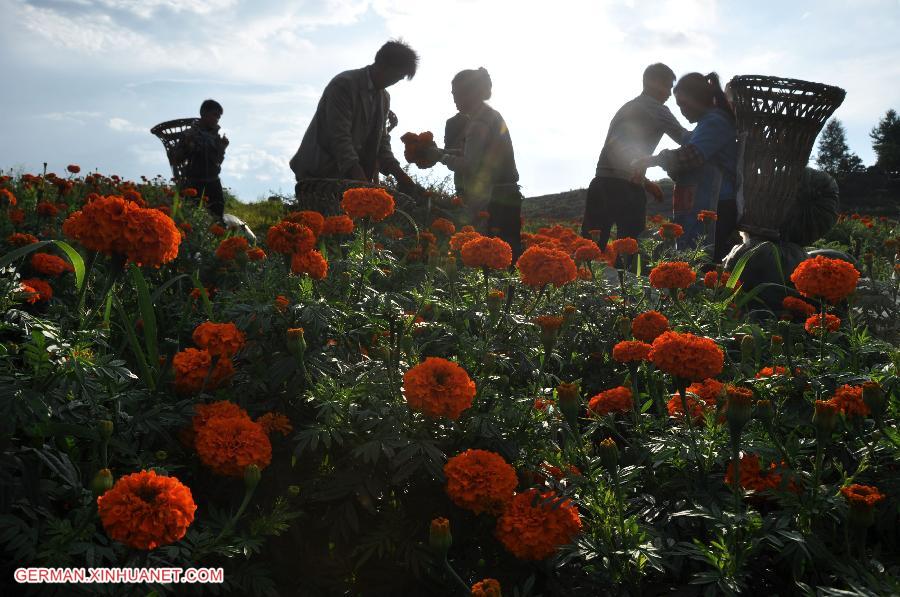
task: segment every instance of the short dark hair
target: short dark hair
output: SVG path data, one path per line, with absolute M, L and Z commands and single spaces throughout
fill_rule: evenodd
M 224 111 L 221 105 L 216 101 L 212 99 L 207 99 L 202 102 L 200 109 L 200 114 L 202 115 L 209 112 L 217 112 L 221 115 Z
M 390 40 L 382 46 L 375 55 L 375 63 L 385 66 L 399 69 L 405 74 L 407 79 L 412 79 L 417 71 L 419 56 L 411 47 L 401 40 Z
M 655 63 L 647 67 L 643 74 L 643 85 L 646 86 L 651 83 L 660 83 L 670 85 L 675 81 L 676 76 L 673 70 L 663 63 Z

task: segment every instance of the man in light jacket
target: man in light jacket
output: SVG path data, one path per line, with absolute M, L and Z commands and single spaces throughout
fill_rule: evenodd
M 404 171 L 393 154 L 385 124 L 390 110 L 390 97 L 386 89 L 404 78 L 412 79 L 417 70 L 418 56 L 414 50 L 401 41 L 389 41 L 378 50 L 373 64 L 363 68 L 345 71 L 334 77 L 326 87 L 298 150 L 289 163 L 298 181 L 313 178 L 349 179 L 377 183 L 379 172 L 396 178 L 402 192 L 421 190 Z

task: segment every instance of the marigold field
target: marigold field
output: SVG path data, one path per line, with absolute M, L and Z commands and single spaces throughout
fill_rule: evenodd
M 819 256 L 779 275 L 783 303 L 767 306 L 741 278 L 744 258 L 729 273 L 710 265 L 702 249 L 675 251 L 676 227 L 655 224 L 646 238 L 620 240 L 603 250 L 567 224 L 526 222 L 525 253 L 515 261 L 508 244 L 459 226 L 449 196 L 405 211 L 386 192 L 355 188 L 344 195 L 340 217 L 294 210 L 256 230 L 256 239 L 212 223 L 196 198 L 180 196 L 160 179 L 133 182 L 98 174 L 81 175 L 74 164 L 64 176 L 19 174 L 0 177 L 0 547 L 4 594 L 451 595 L 884 595 L 900 593 L 897 342 L 900 229 L 895 220 L 846 215 L 819 245 L 848 252 L 856 263 Z M 15 585 L 12 570 L 21 567 L 222 567 L 222 585 Z

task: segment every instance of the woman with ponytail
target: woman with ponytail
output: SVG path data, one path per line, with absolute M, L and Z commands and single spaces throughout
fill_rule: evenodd
M 461 150 L 451 151 L 435 148 L 430 158 L 441 162 L 454 172 L 463 192 L 468 222 L 485 233 L 499 237 L 511 245 L 514 263 L 521 253 L 521 212 L 522 196 L 518 186 L 519 176 L 515 162 L 513 147 L 508 128 L 501 114 L 486 103 L 492 92 L 492 81 L 486 68 L 460 71 L 452 80 L 452 94 L 457 108 L 466 118 Z M 486 224 L 478 215 L 485 211 L 489 214 Z
M 737 217 L 736 202 L 737 139 L 734 112 L 723 91 L 717 74 L 713 72 L 705 76 L 699 73 L 690 73 L 681 77 L 673 90 L 677 103 L 686 119 L 697 124 L 681 147 L 673 150 L 663 150 L 653 156 L 636 160 L 634 164 L 635 170 L 654 165 L 662 166 L 676 183 L 673 195 L 673 219 L 685 229 L 679 244 L 692 248 L 704 231 L 704 225 L 696 219 L 701 210 L 718 211 L 718 217 L 714 237 L 705 240 L 714 246 L 713 258 L 716 262 L 726 255 L 732 246 L 731 237 L 735 230 Z

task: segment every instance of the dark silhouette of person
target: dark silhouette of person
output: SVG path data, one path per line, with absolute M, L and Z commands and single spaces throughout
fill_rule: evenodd
M 459 112 L 446 121 L 445 125 L 444 144 L 445 151 L 453 155 L 462 155 L 464 147 L 466 129 L 470 118 L 465 114 Z M 464 197 L 465 193 L 463 177 L 458 173 L 454 173 L 454 184 L 456 195 L 460 197 Z
M 200 119 L 188 129 L 175 149 L 175 154 L 179 159 L 186 159 L 185 175 L 181 190 L 194 187 L 200 197 L 205 197 L 207 209 L 218 221 L 222 221 L 224 213 L 224 195 L 220 177 L 221 167 L 229 141 L 227 137 L 219 135 L 219 121 L 224 112 L 222 106 L 215 100 L 207 99 L 200 105 Z
M 452 81 L 452 95 L 458 111 L 467 117 L 462 150 L 450 151 L 446 149 L 433 148 L 427 157 L 444 164 L 459 177 L 466 207 L 464 220 L 488 234 L 497 236 L 511 245 L 514 262 L 522 252 L 521 237 L 521 211 L 522 197 L 511 138 L 507 124 L 499 112 L 485 102 L 492 96 L 492 81 L 486 68 L 460 71 Z M 485 224 L 480 216 L 485 210 L 488 216 Z
M 643 74 L 643 92 L 622 106 L 613 117 L 598 162 L 595 175 L 588 189 L 582 225 L 582 236 L 590 238 L 593 230 L 599 231 L 597 242 L 602 249 L 608 242 L 613 224 L 617 229 L 617 238 L 631 237 L 636 238 L 645 230 L 646 212 L 646 194 L 642 184 L 645 168 L 638 171 L 631 165 L 635 159 L 652 154 L 664 134 L 680 145 L 688 133 L 664 104 L 671 95 L 673 84 L 676 78 L 674 72 L 666 65 L 659 63 L 647 66 Z
M 395 177 L 402 192 L 421 190 L 404 171 L 392 152 L 386 124 L 390 115 L 390 96 L 386 89 L 404 78 L 412 80 L 417 70 L 419 57 L 413 49 L 401 41 L 389 41 L 379 49 L 372 64 L 362 68 L 345 71 L 335 76 L 326 86 L 299 148 L 290 161 L 290 166 L 298 181 L 311 178 L 332 178 L 376 182 L 379 173 Z
M 732 239 L 737 223 L 736 193 L 737 189 L 736 171 L 738 146 L 734 112 L 723 91 L 717 73 L 689 73 L 681 77 L 674 89 L 676 101 L 686 119 L 697 125 L 678 149 L 660 151 L 657 155 L 635 160 L 635 166 L 639 169 L 654 165 L 662 166 L 676 183 L 673 198 L 673 220 L 684 228 L 684 233 L 678 240 L 679 246 L 692 247 L 704 231 L 704 225 L 698 221 L 698 213 L 703 210 L 716 211 L 718 216 L 712 240 L 707 239 L 713 246 L 713 260 L 718 261 L 726 255 L 734 244 Z

